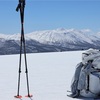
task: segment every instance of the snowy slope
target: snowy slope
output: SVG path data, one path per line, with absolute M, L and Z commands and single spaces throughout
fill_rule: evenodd
M 76 51 L 72 52 L 68 52 L 52 53 L 38 53 L 28 54 L 27 56 L 29 72 L 30 88 L 30 93 L 34 95 L 33 96 L 32 100 L 73 100 L 73 99 L 66 96 L 67 94 L 67 90 L 70 90 L 70 85 L 72 77 L 74 73 L 76 64 L 80 62 L 81 60 L 81 53 L 84 51 Z M 7 56 L 0 56 L 0 99 L 3 100 L 17 100 L 17 99 L 13 97 L 16 95 L 17 91 L 17 83 L 18 71 L 18 67 L 19 55 L 11 55 Z M 26 89 L 25 69 L 24 66 L 24 59 L 22 65 L 21 82 L 21 86 L 20 93 L 23 97 L 21 100 L 31 100 L 29 99 L 24 97 L 27 94 Z M 74 100 L 78 100 L 76 99 L 75 99 Z M 88 98 L 87 100 L 89 100 Z M 92 100 L 91 98 L 90 100 Z
M 15 34 L 0 34 L 0 39 L 11 40 L 20 40 L 21 34 L 19 33 Z M 27 41 L 28 39 L 28 37 L 24 37 L 26 38 Z
M 51 30 L 41 31 L 37 31 L 26 35 L 32 39 L 34 39 L 40 42 L 45 43 L 50 42 L 51 43 L 60 42 L 64 43 L 65 42 L 73 43 L 82 42 L 93 43 L 91 39 L 92 38 L 88 38 L 87 35 L 83 34 L 87 32 L 85 31 L 78 30 L 72 29 L 64 29 L 60 28 L 62 29 Z
M 36 31 L 35 31 L 31 33 L 25 34 L 26 41 L 27 40 L 31 39 L 39 41 L 41 43 L 49 43 L 47 42 L 52 43 L 59 42 L 59 43 L 63 42 L 61 43 L 68 42 L 73 43 L 82 42 L 86 42 L 91 44 L 93 43 L 92 41 L 93 37 L 95 37 L 94 40 L 97 41 L 98 39 L 98 35 L 100 39 L 99 31 L 95 36 L 93 34 L 91 39 L 91 35 L 89 35 L 89 33 L 91 34 L 92 32 L 91 30 L 87 29 L 82 30 L 70 29 L 59 28 L 59 29 L 52 30 Z M 20 39 L 20 35 L 19 33 L 17 34 L 10 35 L 0 34 L 0 38 L 2 38 L 6 40 L 18 40 Z

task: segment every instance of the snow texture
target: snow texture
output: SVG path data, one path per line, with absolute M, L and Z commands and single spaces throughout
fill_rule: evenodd
M 66 91 L 69 90 L 70 90 L 70 86 L 71 82 L 75 69 L 76 64 L 80 62 L 82 57 L 82 52 L 84 51 L 73 51 L 73 52 L 47 53 L 37 53 L 27 54 L 28 67 L 29 73 L 30 95 L 31 94 L 33 95 L 32 100 L 72 100 L 73 98 L 68 97 L 67 94 L 70 94 Z M 0 56 L 0 99 L 3 100 L 17 100 L 17 99 L 13 97 L 17 94 L 17 87 L 18 71 L 19 59 L 19 55 L 7 55 L 5 56 Z M 22 61 L 22 65 L 21 82 L 20 95 L 24 96 L 23 97 L 22 100 L 29 100 L 29 98 L 25 98 L 25 95 L 27 95 L 25 73 L 24 61 L 24 57 L 23 57 Z M 73 100 L 75 100 L 78 100 L 76 99 Z M 88 100 L 90 99 L 85 99 Z M 84 98 L 83 100 L 85 100 Z M 90 100 L 92 100 L 91 98 Z

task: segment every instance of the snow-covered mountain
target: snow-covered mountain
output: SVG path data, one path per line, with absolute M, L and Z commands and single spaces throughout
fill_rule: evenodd
M 87 29 L 82 30 L 70 29 L 58 28 L 60 29 L 52 30 L 36 31 L 31 33 L 25 34 L 26 44 L 27 48 L 27 52 L 45 52 L 58 51 L 75 50 L 85 49 L 92 48 L 100 48 L 100 32 L 93 34 L 93 32 L 91 30 Z M 20 44 L 19 39 L 20 41 L 20 34 L 18 33 L 19 34 L 14 34 L 10 35 L 0 34 L 0 54 L 6 54 L 19 53 L 19 48 Z
M 70 30 L 66 29 L 58 29 L 54 30 L 50 30 L 44 31 L 39 31 L 28 34 L 26 35 L 32 39 L 34 39 L 42 43 L 51 43 L 51 44 L 56 42 L 63 43 L 67 42 L 72 43 L 83 42 L 87 42 L 92 43 L 91 39 L 88 38 L 84 33 L 84 32 L 73 29 L 68 29 Z

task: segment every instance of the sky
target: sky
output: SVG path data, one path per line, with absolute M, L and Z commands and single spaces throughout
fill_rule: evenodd
M 60 28 L 65 28 L 70 29 L 68 28 L 83 29 L 90 29 L 95 32 L 96 32 L 100 31 L 100 0 L 26 0 L 25 12 L 25 16 L 24 25 L 25 33 L 29 33 L 34 31 L 45 30 L 50 30 Z M 20 26 L 21 28 L 20 19 L 20 13 L 15 11 L 16 8 L 18 3 L 18 0 L 0 0 L 0 33 L 7 34 L 11 34 L 20 33 Z

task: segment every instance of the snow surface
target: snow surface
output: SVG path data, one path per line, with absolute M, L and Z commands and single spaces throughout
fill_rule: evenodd
M 76 64 L 80 62 L 81 60 L 81 55 L 83 51 L 74 51 L 72 52 L 67 52 L 49 53 L 37 53 L 27 54 L 28 66 L 29 72 L 30 90 L 30 94 L 32 94 L 33 95 L 32 100 L 73 100 L 73 98 L 68 97 L 67 94 L 67 90 L 70 90 L 70 85 L 75 69 Z M 13 97 L 17 94 L 17 87 L 18 71 L 19 59 L 19 55 L 8 55 L 4 56 L 0 56 L 0 100 L 17 100 L 17 99 Z M 29 98 L 25 98 L 25 95 L 27 95 L 25 74 L 24 59 L 23 60 L 22 64 L 21 83 L 20 93 L 23 97 L 22 100 L 29 100 Z M 85 100 L 84 98 L 83 100 Z M 90 100 L 92 100 L 91 98 Z

